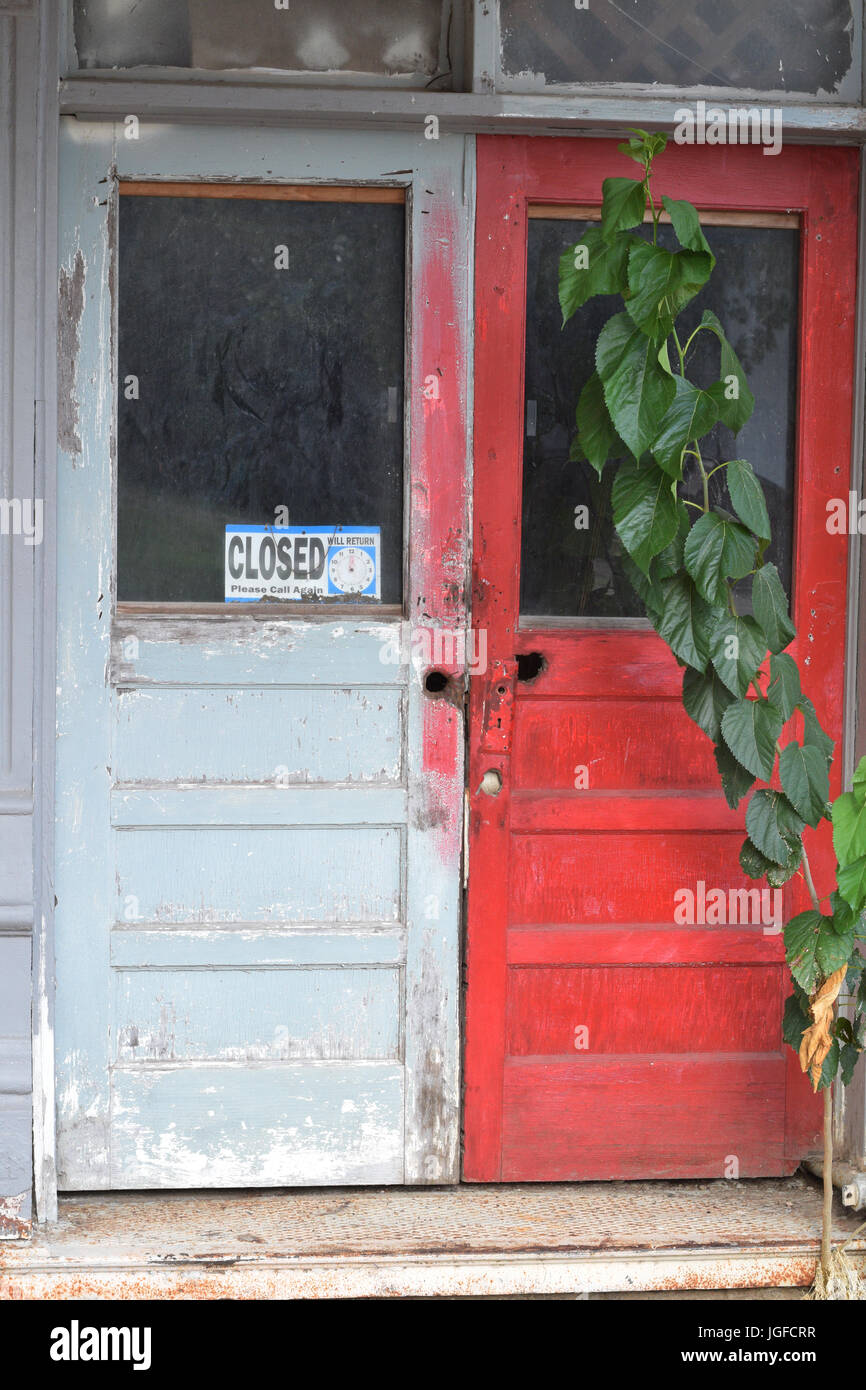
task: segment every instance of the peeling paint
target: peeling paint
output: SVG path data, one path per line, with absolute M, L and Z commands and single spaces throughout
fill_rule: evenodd
M 4 1198 L 0 1198 L 0 1240 L 26 1239 L 31 1233 L 31 1220 L 21 1214 L 26 1208 L 30 1195 L 27 1191 Z
M 79 403 L 77 395 L 77 362 L 80 343 L 80 325 L 84 307 L 85 263 L 80 247 L 75 253 L 71 270 L 61 265 L 59 287 L 58 351 L 58 427 L 60 447 L 71 455 L 78 456 L 82 451 L 82 443 L 79 433 Z

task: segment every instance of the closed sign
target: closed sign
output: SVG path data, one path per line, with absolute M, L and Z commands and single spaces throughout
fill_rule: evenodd
M 227 525 L 225 539 L 225 602 L 250 602 L 265 599 L 282 601 L 365 597 L 374 601 L 380 598 L 379 528 L 301 527 L 279 527 Z

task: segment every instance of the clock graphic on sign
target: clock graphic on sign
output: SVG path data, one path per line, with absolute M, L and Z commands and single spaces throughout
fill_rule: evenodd
M 329 576 L 334 587 L 343 593 L 361 593 L 368 588 L 375 576 L 375 565 L 368 552 L 355 545 L 347 545 L 335 550 L 329 561 Z

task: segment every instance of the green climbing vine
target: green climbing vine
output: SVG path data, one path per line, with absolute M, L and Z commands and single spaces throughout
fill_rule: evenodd
M 606 321 L 597 338 L 594 372 L 579 395 L 572 459 L 588 462 L 600 477 L 605 467 L 615 468 L 611 493 L 614 526 L 625 550 L 624 564 L 651 622 L 683 668 L 683 703 L 689 715 L 712 741 L 724 796 L 734 809 L 748 796 L 740 863 L 747 876 L 779 888 L 797 873 L 804 878 L 813 905 L 785 925 L 783 938 L 794 989 L 785 1006 L 782 1031 L 818 1090 L 829 1088 L 837 1076 L 847 1085 L 866 1042 L 866 962 L 860 949 L 866 903 L 866 758 L 858 766 L 851 789 L 829 804 L 829 773 L 835 745 L 823 729 L 788 648 L 796 636 L 777 566 L 765 558 L 772 534 L 764 493 L 751 463 L 739 457 L 708 467 L 700 443 L 719 421 L 736 435 L 751 415 L 755 400 L 718 317 L 708 309 L 688 335 L 678 333 L 677 317 L 709 280 L 716 262 L 692 204 L 653 194 L 652 165 L 667 137 L 638 130 L 619 148 L 642 166 L 642 177 L 605 179 L 601 218 L 560 258 L 559 295 L 565 324 L 593 295 L 621 296 L 623 307 Z M 838 869 L 835 886 L 818 894 L 802 834 L 831 818 Z M 700 335 L 713 335 L 719 354 L 719 379 L 705 388 L 688 378 L 690 355 Z M 710 478 L 722 473 L 729 507 L 710 505 Z M 678 249 L 658 244 L 663 211 L 671 222 Z M 795 716 L 799 737 L 782 738 Z M 640 233 L 649 209 L 651 237 Z

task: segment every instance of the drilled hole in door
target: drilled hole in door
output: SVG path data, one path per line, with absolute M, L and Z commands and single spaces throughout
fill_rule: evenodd
M 548 665 L 541 652 L 519 653 L 516 658 L 517 664 L 517 678 L 519 682 L 526 683 L 534 681 Z
M 436 695 L 441 694 L 447 689 L 449 682 L 449 678 L 446 673 L 438 670 L 430 670 L 425 679 L 425 689 L 429 694 Z

